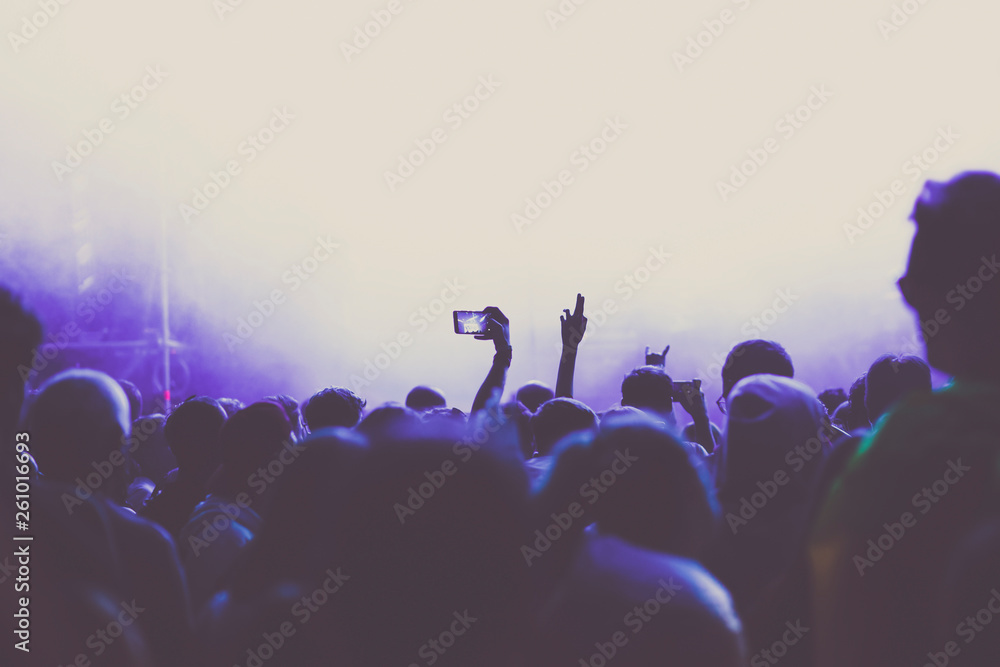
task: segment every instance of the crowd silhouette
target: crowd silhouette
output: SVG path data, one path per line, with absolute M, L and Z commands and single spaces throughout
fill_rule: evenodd
M 280 394 L 245 405 L 229 397 L 194 396 L 161 412 L 146 413 L 137 387 L 95 369 L 69 369 L 30 389 L 24 373 L 43 338 L 41 322 L 18 295 L 0 287 L 0 435 L 5 449 L 0 495 L 5 546 L 0 575 L 6 630 L 2 664 L 162 667 L 368 667 L 456 664 L 467 667 L 740 666 L 878 667 L 1000 664 L 1000 543 L 1000 279 L 1000 176 L 968 171 L 947 182 L 927 182 L 912 212 L 916 230 L 900 289 L 924 333 L 927 360 L 886 350 L 861 378 L 844 378 L 844 387 L 811 388 L 795 378 L 794 362 L 779 342 L 752 339 L 733 346 L 722 369 L 721 424 L 712 424 L 699 384 L 675 382 L 668 369 L 681 350 L 654 352 L 622 379 L 619 405 L 590 407 L 573 396 L 574 368 L 586 345 L 585 297 L 561 315 L 562 348 L 554 388 L 537 380 L 507 393 L 511 323 L 498 307 L 487 307 L 488 326 L 477 338 L 494 343 L 494 359 L 468 411 L 450 404 L 441 391 L 419 384 L 400 402 L 374 406 L 346 387 L 328 386 L 302 402 Z M 18 542 L 15 516 L 29 495 L 32 542 Z M 952 378 L 945 388 L 931 389 L 931 366 Z

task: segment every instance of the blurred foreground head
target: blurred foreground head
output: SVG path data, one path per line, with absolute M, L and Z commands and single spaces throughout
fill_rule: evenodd
M 75 369 L 60 373 L 43 384 L 29 411 L 28 418 L 34 445 L 32 449 L 42 474 L 54 480 L 76 485 L 83 479 L 92 491 L 98 489 L 118 503 L 124 503 L 125 483 L 125 457 L 120 450 L 131 430 L 129 401 L 117 381 L 102 372 L 86 369 Z
M 990 172 L 965 172 L 946 182 L 927 181 L 911 215 L 918 228 L 913 240 L 906 273 L 899 281 L 899 287 L 908 304 L 916 311 L 927 349 L 927 358 L 932 366 L 955 376 L 992 380 L 1000 379 L 1000 355 L 997 351 L 997 331 L 1000 326 L 1000 262 L 1000 177 Z

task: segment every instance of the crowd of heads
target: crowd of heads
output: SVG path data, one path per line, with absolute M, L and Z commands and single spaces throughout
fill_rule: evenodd
M 44 330 L 28 303 L 0 287 L 0 438 L 27 445 L 5 456 L 0 505 L 14 513 L 15 480 L 30 479 L 33 524 L 32 655 L 41 664 L 98 664 L 159 667 L 364 665 L 705 665 L 892 665 L 995 664 L 1000 633 L 975 614 L 1000 600 L 1000 421 L 999 286 L 995 252 L 1000 250 L 1000 177 L 978 172 L 927 185 L 913 210 L 917 231 L 900 289 L 922 323 L 948 309 L 949 321 L 925 337 L 929 363 L 912 354 L 886 353 L 839 387 L 811 387 L 796 379 L 792 358 L 777 341 L 748 340 L 733 346 L 721 370 L 720 423 L 711 424 L 699 384 L 674 382 L 666 349 L 625 375 L 618 404 L 593 406 L 573 396 L 572 379 L 578 353 L 587 362 L 583 296 L 563 319 L 563 347 L 555 387 L 537 380 L 508 392 L 505 373 L 514 359 L 506 316 L 492 307 L 483 340 L 493 340 L 497 351 L 471 409 L 452 405 L 441 391 L 419 384 L 400 401 L 376 406 L 344 386 L 325 387 L 304 400 L 277 394 L 249 402 L 201 394 L 156 410 L 132 383 L 93 369 L 66 369 L 36 386 L 25 382 Z M 947 387 L 932 391 L 931 365 L 954 379 Z M 16 604 L 9 577 L 2 602 Z

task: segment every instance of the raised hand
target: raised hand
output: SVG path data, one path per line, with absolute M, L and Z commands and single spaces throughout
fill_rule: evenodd
M 695 380 L 689 383 L 679 383 L 675 384 L 674 400 L 680 404 L 685 411 L 695 419 L 698 419 L 703 417 L 707 418 L 707 408 L 705 396 L 700 387 L 701 380 Z
M 658 354 L 650 351 L 650 347 L 645 347 L 645 364 L 647 365 L 663 367 L 665 366 L 665 358 L 670 349 L 668 344 L 664 349 L 662 354 Z
M 472 408 L 472 414 L 477 413 L 487 407 L 488 402 L 495 393 L 502 395 L 505 386 L 507 370 L 512 360 L 512 352 L 509 331 L 509 320 L 498 308 L 492 306 L 482 309 L 489 316 L 485 332 L 474 337 L 479 340 L 493 340 L 496 350 L 492 366 L 475 397 Z
M 489 318 L 487 324 L 486 329 L 484 334 L 475 335 L 476 340 L 493 340 L 497 351 L 511 350 L 509 328 L 509 319 L 496 307 L 490 306 L 483 309 L 483 312 L 487 314 Z
M 564 315 L 560 317 L 562 336 L 562 341 L 564 348 L 576 349 L 581 341 L 585 332 L 587 323 L 587 319 L 584 315 L 584 296 L 578 293 L 574 311 L 571 315 L 569 309 L 564 309 Z

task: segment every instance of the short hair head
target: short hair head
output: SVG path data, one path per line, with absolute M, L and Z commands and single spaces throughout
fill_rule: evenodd
M 173 410 L 167 418 L 164 428 L 164 436 L 171 451 L 177 460 L 179 468 L 185 470 L 213 468 L 219 464 L 221 460 L 219 438 L 221 430 L 227 419 L 227 414 L 217 401 L 207 396 L 200 396 L 187 399 Z
M 309 399 L 303 411 L 306 424 L 311 431 L 329 427 L 339 427 L 351 428 L 357 425 L 361 420 L 366 401 L 361 398 L 348 388 L 342 387 L 331 387 L 319 391 Z
M 593 476 L 604 475 L 608 470 L 616 474 L 615 483 L 609 486 L 595 507 L 595 517 L 601 531 L 611 533 L 644 548 L 694 557 L 708 544 L 714 532 L 718 511 L 705 473 L 698 468 L 688 449 L 671 433 L 644 415 L 616 418 L 596 439 L 593 445 L 597 458 Z
M 424 411 L 442 407 L 447 407 L 447 402 L 442 392 L 436 389 L 425 386 L 416 386 L 407 395 L 405 401 L 406 407 L 418 411 Z
M 648 365 L 639 367 L 630 372 L 624 379 L 621 387 L 622 395 L 621 406 L 629 406 L 654 412 L 660 415 L 666 415 L 672 413 L 673 398 L 673 381 L 661 367 Z
M 917 228 L 912 244 L 906 273 L 899 281 L 900 291 L 923 323 L 935 320 L 936 330 L 924 329 L 929 364 L 953 375 L 988 375 L 992 378 L 1000 372 L 1000 358 L 994 353 L 996 332 L 1000 325 L 1000 265 L 996 262 L 1000 249 L 1000 177 L 990 172 L 964 172 L 946 183 L 928 181 L 916 202 L 912 215 Z M 943 309 L 949 319 L 937 318 Z
M 263 401 L 251 404 L 228 419 L 219 433 L 220 451 L 224 472 L 223 485 L 229 485 L 233 488 L 240 488 L 232 485 L 245 485 L 248 476 L 261 467 L 265 467 L 278 456 L 282 449 L 291 444 L 292 426 L 283 407 L 273 402 Z
M 536 449 L 540 457 L 550 454 L 557 443 L 566 436 L 577 431 L 596 431 L 598 424 L 597 416 L 589 407 L 577 400 L 566 398 L 555 398 L 542 404 L 529 420 Z
M 723 395 L 727 397 L 734 386 L 742 379 L 753 375 L 762 374 L 776 375 L 790 378 L 794 378 L 794 368 L 790 357 L 785 349 L 780 344 L 773 341 L 755 339 L 742 342 L 733 347 L 727 356 L 722 371 Z
M 820 393 L 818 397 L 820 401 L 826 409 L 828 414 L 832 416 L 839 406 L 847 401 L 847 393 L 841 388 L 831 388 Z
M 866 375 L 865 398 L 864 402 L 870 420 L 873 424 L 895 403 L 909 393 L 917 391 L 929 392 L 932 387 L 930 369 L 926 362 L 918 357 L 910 355 L 897 356 L 883 355 L 874 362 Z
M 381 444 L 394 438 L 408 437 L 416 432 L 422 431 L 420 413 L 397 403 L 386 403 L 372 410 L 357 426 L 357 431 L 365 435 L 374 444 Z
M 543 383 L 536 381 L 531 381 L 520 387 L 516 393 L 515 398 L 519 403 L 533 413 L 544 403 L 554 398 L 554 391 L 549 387 Z

